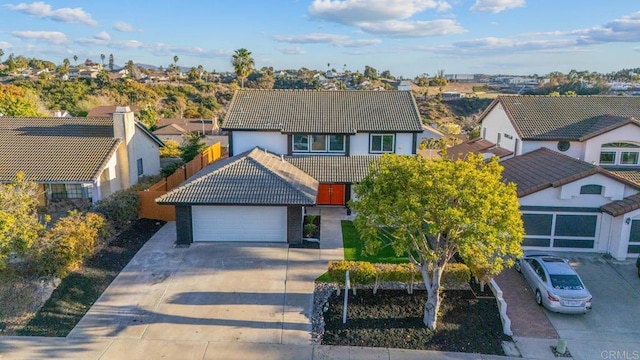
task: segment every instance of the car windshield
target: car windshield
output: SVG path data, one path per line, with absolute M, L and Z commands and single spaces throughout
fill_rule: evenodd
M 552 283 L 553 288 L 557 289 L 566 290 L 582 290 L 584 287 L 582 283 L 579 278 L 575 275 L 550 275 L 551 285 Z

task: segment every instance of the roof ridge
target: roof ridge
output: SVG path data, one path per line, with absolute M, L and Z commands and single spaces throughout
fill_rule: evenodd
M 277 156 L 276 154 L 269 153 L 268 150 L 256 147 L 249 153 L 247 158 L 252 160 L 258 166 L 268 171 L 276 176 L 279 182 L 302 195 L 303 191 L 297 186 L 295 186 L 286 180 L 280 172 L 270 168 L 251 155 L 254 153 L 259 151 L 259 155 L 263 157 L 270 156 L 274 157 L 276 161 L 279 160 L 284 163 L 299 170 L 308 176 L 314 178 L 300 169 L 294 165 L 284 159 L 284 155 Z

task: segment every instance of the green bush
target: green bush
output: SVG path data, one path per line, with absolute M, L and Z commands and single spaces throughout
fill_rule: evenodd
M 118 191 L 106 198 L 97 202 L 94 207 L 94 211 L 104 216 L 110 223 L 114 230 L 119 231 L 125 230 L 134 222 L 138 219 L 139 197 L 135 189 L 128 189 Z
M 358 285 L 366 285 L 374 283 L 376 275 L 376 270 L 373 264 L 367 262 L 347 261 L 330 261 L 328 268 L 328 277 L 334 282 L 344 285 L 345 281 L 345 274 L 347 270 L 349 270 L 351 283 L 354 287 Z
M 64 277 L 71 271 L 76 269 L 90 256 L 95 252 L 97 246 L 106 243 L 111 233 L 108 224 L 102 215 L 94 213 L 80 213 L 76 211 L 70 211 L 68 216 L 59 219 L 54 226 L 50 229 L 30 248 L 27 256 L 32 272 L 39 275 L 54 275 L 60 277 Z
M 441 284 L 446 288 L 458 288 L 465 285 L 469 283 L 471 277 L 471 273 L 469 268 L 465 264 L 461 263 L 449 263 L 446 267 L 441 279 Z
M 314 233 L 316 231 L 317 227 L 316 225 L 312 223 L 309 223 L 304 225 L 304 236 L 307 237 L 311 237 Z

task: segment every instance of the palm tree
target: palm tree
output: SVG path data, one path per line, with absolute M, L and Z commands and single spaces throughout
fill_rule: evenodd
M 255 64 L 254 60 L 251 56 L 251 52 L 244 48 L 240 48 L 242 49 L 235 50 L 232 61 L 232 64 L 237 77 L 241 79 L 241 87 L 244 88 L 244 81 L 251 73 Z
M 1 63 L 1 59 L 4 54 L 5 54 L 3 50 L 1 48 L 0 50 L 0 61 Z
M 74 55 L 73 58 L 76 65 L 77 68 L 77 62 L 78 56 L 76 55 Z
M 106 56 L 104 53 L 101 53 L 100 56 L 102 63 L 102 64 L 104 68 L 104 63 Z
M 181 72 L 178 67 L 177 64 L 179 57 L 176 55 L 173 56 L 174 66 L 174 70 L 176 74 L 176 78 L 178 81 L 179 83 L 179 75 Z

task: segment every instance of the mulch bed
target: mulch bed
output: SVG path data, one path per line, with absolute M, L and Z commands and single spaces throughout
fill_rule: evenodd
M 71 331 L 97 299 L 137 252 L 166 222 L 156 220 L 140 219 L 127 230 L 117 236 L 104 248 L 87 260 L 81 269 L 68 275 L 54 291 L 49 299 L 24 328 L 18 331 L 18 335 L 64 337 Z
M 502 326 L 495 299 L 476 298 L 472 292 L 467 290 L 444 290 L 436 331 L 429 331 L 422 322 L 426 292 L 417 290 L 411 295 L 403 290 L 379 290 L 375 296 L 371 290 L 359 290 L 357 295 L 349 294 L 347 324 L 342 325 L 343 295 L 332 295 L 328 303 L 328 310 L 324 313 L 325 327 L 322 344 L 336 345 L 399 348 L 504 355 L 501 344 L 503 340 L 511 340 L 501 332 Z

